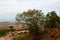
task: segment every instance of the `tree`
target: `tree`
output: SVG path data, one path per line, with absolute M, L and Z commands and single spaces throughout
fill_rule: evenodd
M 39 29 L 39 25 L 43 22 L 44 16 L 44 15 L 41 10 L 37 10 L 33 9 L 35 10 L 29 10 L 20 14 L 17 14 L 16 19 L 17 22 L 20 23 L 24 23 L 28 25 L 29 26 L 28 29 L 30 34 L 36 37 L 40 32 L 42 30 Z
M 59 20 L 59 18 L 55 11 L 51 11 L 53 12 L 49 12 L 46 16 L 46 25 L 45 26 L 50 28 L 54 28 L 58 26 L 56 25 Z

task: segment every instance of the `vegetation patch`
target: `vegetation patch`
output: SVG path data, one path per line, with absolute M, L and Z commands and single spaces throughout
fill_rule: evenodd
M 1 30 L 0 31 L 0 37 L 7 35 L 7 33 L 10 31 L 7 29 L 3 29 Z
M 13 40 L 28 40 L 28 36 L 24 34 L 21 34 L 17 37 L 13 38 Z

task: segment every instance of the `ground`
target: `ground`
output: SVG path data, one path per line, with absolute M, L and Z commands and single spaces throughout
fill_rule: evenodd
M 60 28 L 54 28 L 46 30 L 40 34 L 38 38 L 41 40 L 60 40 Z M 12 40 L 13 37 L 10 31 L 6 36 L 0 37 L 0 40 Z M 18 31 L 13 34 L 17 35 L 19 34 L 16 34 L 20 32 Z M 31 37 L 29 37 L 29 40 L 33 40 L 33 38 Z

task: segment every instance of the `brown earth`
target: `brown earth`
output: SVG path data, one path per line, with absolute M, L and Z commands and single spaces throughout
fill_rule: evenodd
M 60 28 L 50 28 L 52 29 L 48 29 L 41 33 L 40 34 L 38 37 L 34 37 L 40 40 L 60 40 Z M 0 40 L 12 40 L 13 36 L 12 37 L 11 33 L 10 33 L 5 36 L 0 38 Z M 30 35 L 29 40 L 33 40 L 33 36 L 32 38 Z
M 41 33 L 40 34 L 38 37 L 34 37 L 40 40 L 60 40 L 60 28 L 50 28 L 52 29 L 48 29 Z M 33 37 L 30 37 L 29 40 L 33 40 Z

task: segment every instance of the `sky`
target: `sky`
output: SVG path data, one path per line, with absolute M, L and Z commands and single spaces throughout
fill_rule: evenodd
M 1 22 L 10 21 L 10 22 L 15 21 L 16 14 L 20 13 L 26 10 L 32 9 L 36 9 L 43 10 L 41 11 L 45 13 L 43 14 L 46 14 L 51 11 L 56 11 L 56 13 L 60 16 L 59 12 L 60 14 L 60 0 L 0 0 L 0 20 Z

